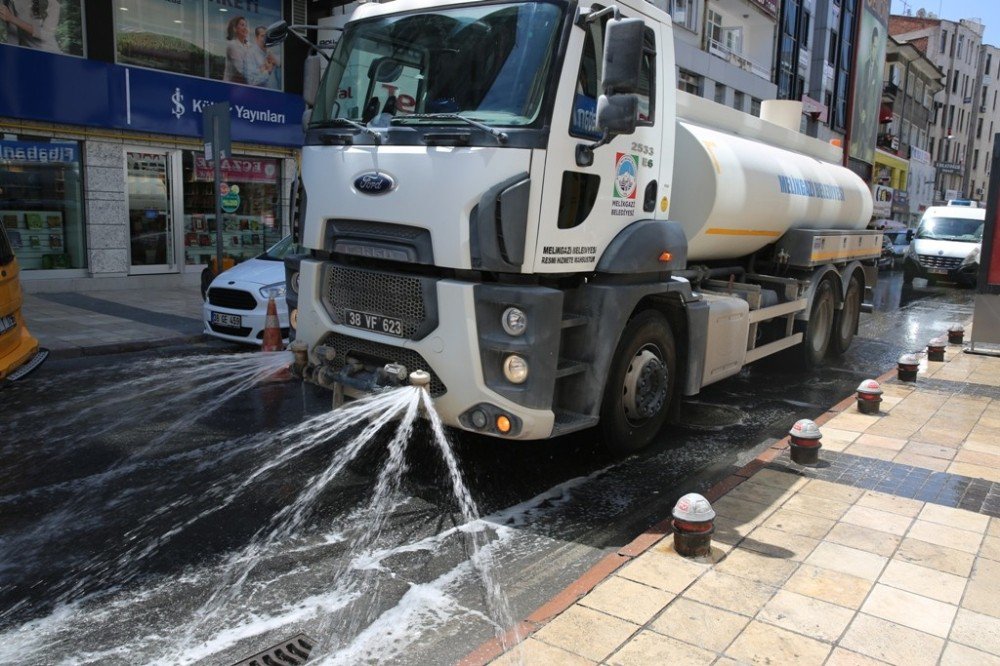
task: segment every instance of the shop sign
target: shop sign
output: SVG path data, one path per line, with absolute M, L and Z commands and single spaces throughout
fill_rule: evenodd
M 0 45 L 0 116 L 68 124 L 148 132 L 202 138 L 202 110 L 216 101 L 229 102 L 232 121 L 231 136 L 233 141 L 298 147 L 302 141 L 301 121 L 304 105 L 302 97 L 264 89 L 166 73 L 148 69 L 128 67 Z M 38 85 L 38 81 L 59 82 L 73 81 L 73 85 Z
M 229 185 L 223 182 L 220 186 L 221 204 L 222 210 L 226 213 L 233 213 L 240 207 L 240 189 L 238 185 Z
M 874 201 L 873 216 L 877 218 L 886 218 L 891 217 L 894 190 L 889 187 L 881 185 L 873 185 L 873 197 Z
M 931 156 L 929 152 L 911 145 L 910 148 L 910 157 L 911 161 L 927 164 L 931 164 Z
M 6 140 L 0 140 L 0 161 L 47 163 L 70 163 L 78 161 L 78 148 L 76 143 L 68 144 L 41 142 L 33 142 Z
M 936 165 L 937 170 L 946 173 L 951 173 L 960 174 L 962 171 L 962 166 L 960 163 L 948 162 L 938 162 Z
M 761 9 L 763 12 L 776 19 L 778 15 L 778 0 L 751 0 L 751 2 Z
M 277 164 L 275 160 L 244 157 L 234 157 L 222 159 L 222 169 L 221 176 L 222 180 L 244 183 L 258 183 L 275 184 L 277 179 Z M 194 163 L 194 181 L 209 182 L 214 181 L 214 173 L 213 164 L 200 155 L 196 155 Z

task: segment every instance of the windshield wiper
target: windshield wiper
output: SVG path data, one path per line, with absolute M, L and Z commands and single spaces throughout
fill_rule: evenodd
M 507 133 L 456 113 L 430 113 L 428 114 L 409 114 L 392 118 L 391 122 L 402 122 L 410 120 L 456 120 L 464 122 L 472 126 L 487 132 L 497 139 L 499 143 L 503 144 L 507 143 L 509 136 Z
M 346 125 L 352 127 L 370 135 L 375 139 L 376 143 L 382 144 L 383 137 L 381 133 L 368 126 L 346 118 L 334 118 L 326 120 L 312 123 L 309 124 L 308 128 L 318 128 L 342 126 Z

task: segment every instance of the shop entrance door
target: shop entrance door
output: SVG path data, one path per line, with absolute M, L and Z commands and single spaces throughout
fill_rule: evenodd
M 178 198 L 177 188 L 180 179 L 174 176 L 179 164 L 175 151 L 143 148 L 126 152 L 126 178 L 128 197 L 130 237 L 130 273 L 138 274 L 178 272 L 178 235 L 174 221 Z

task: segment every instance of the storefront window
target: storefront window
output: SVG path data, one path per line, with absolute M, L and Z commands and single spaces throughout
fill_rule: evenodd
M 280 207 L 280 160 L 238 156 L 223 160 L 222 171 L 223 243 L 224 255 L 238 262 L 259 255 L 282 238 Z M 184 232 L 185 260 L 188 265 L 209 265 L 216 252 L 215 199 L 213 195 L 214 181 L 213 165 L 200 154 L 186 151 L 183 158 L 184 198 Z
M 21 268 L 26 270 L 86 268 L 86 252 L 82 210 L 80 143 L 73 141 L 59 141 L 42 138 L 4 134 L 0 140 L 0 221 L 4 226 Z
M 235 3 L 204 0 L 172 0 L 168 2 L 144 0 L 120 0 L 114 4 L 117 63 L 140 66 L 277 90 L 283 90 L 282 47 L 264 47 L 264 32 L 267 26 L 282 18 L 280 0 L 256 0 Z

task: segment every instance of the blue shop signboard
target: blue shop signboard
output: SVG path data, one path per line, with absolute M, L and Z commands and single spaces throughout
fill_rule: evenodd
M 202 131 L 201 112 L 204 107 L 219 101 L 229 102 L 232 116 L 231 136 L 234 141 L 272 145 L 299 146 L 302 141 L 301 120 L 305 105 L 299 96 L 265 89 L 161 72 L 142 68 L 122 66 L 0 45 L 0 116 L 50 122 L 199 137 Z

